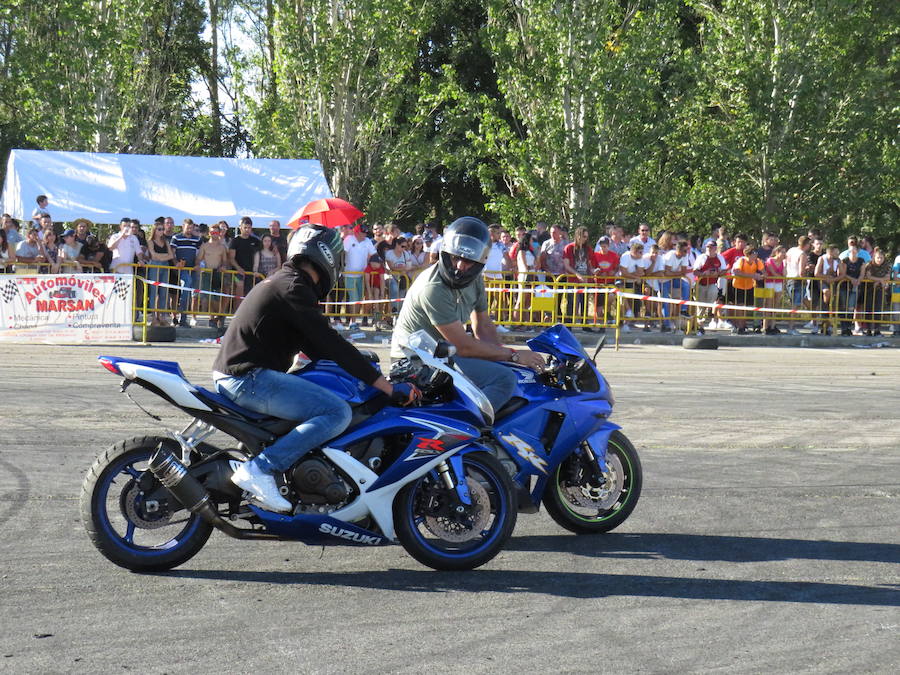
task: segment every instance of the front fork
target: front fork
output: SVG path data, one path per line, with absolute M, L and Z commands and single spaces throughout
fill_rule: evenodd
M 462 456 L 459 453 L 450 457 L 448 461 L 444 461 L 438 464 L 436 468 L 441 479 L 448 490 L 451 491 L 455 490 L 460 501 L 463 505 L 468 506 L 472 504 L 471 497 L 465 475 Z
M 599 474 L 598 478 L 603 479 L 603 475 L 608 472 L 608 466 L 605 457 L 605 452 L 601 455 L 597 455 L 592 449 L 590 445 L 586 440 L 581 445 L 583 455 L 586 461 L 585 464 L 592 468 L 592 474 L 594 469 L 599 469 Z

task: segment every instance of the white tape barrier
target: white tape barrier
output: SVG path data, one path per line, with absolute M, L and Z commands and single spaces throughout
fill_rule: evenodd
M 592 294 L 597 295 L 614 294 L 624 298 L 684 306 L 766 313 L 783 314 L 835 315 L 851 313 L 854 309 L 840 310 L 813 310 L 807 309 L 742 306 L 723 303 L 709 303 L 650 295 L 629 293 L 616 288 L 605 287 L 588 289 L 582 288 L 573 288 L 555 289 L 545 286 L 539 286 L 526 289 L 511 287 L 498 288 L 494 287 L 485 289 L 489 293 L 517 293 L 526 292 L 537 297 L 549 297 L 559 294 Z M 149 286 L 162 287 L 195 294 L 204 294 L 227 298 L 243 298 L 244 296 L 227 294 L 219 292 L 180 286 L 158 281 L 143 280 Z M 377 300 L 337 301 L 325 301 L 320 304 L 326 307 L 372 305 L 390 303 L 402 303 L 405 298 L 386 298 Z M 886 311 L 866 311 L 865 315 L 900 315 L 900 311 L 884 310 Z

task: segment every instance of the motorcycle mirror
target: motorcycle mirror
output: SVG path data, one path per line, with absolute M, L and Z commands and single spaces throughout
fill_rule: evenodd
M 596 365 L 596 359 L 599 353 L 602 349 L 604 345 L 606 338 L 604 334 L 598 342 L 593 353 L 592 358 L 594 365 Z
M 439 340 L 434 351 L 434 356 L 437 358 L 449 358 L 455 355 L 457 351 L 455 346 L 444 340 Z

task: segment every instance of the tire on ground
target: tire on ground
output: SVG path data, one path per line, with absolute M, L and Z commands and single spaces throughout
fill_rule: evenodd
M 707 337 L 689 336 L 682 339 L 682 347 L 686 349 L 714 350 L 718 349 L 719 343 L 717 338 L 713 337 Z
M 146 335 L 147 342 L 176 342 L 176 327 L 171 325 L 166 326 L 152 325 L 148 325 Z M 143 333 L 144 325 L 133 325 L 133 340 L 140 342 L 144 341 Z

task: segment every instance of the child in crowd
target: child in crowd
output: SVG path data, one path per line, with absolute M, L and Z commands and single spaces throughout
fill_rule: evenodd
M 826 248 L 824 254 L 818 260 L 814 276 L 819 282 L 821 293 L 821 308 L 826 311 L 832 309 L 832 298 L 834 297 L 835 285 L 841 274 L 841 265 L 838 246 L 830 243 Z M 831 335 L 831 326 L 828 315 L 822 315 L 820 328 L 823 335 Z
M 765 306 L 773 308 L 781 307 L 781 300 L 784 286 L 786 247 L 779 245 L 773 249 L 764 264 L 765 270 L 765 288 L 768 293 Z M 777 334 L 781 332 L 777 327 L 772 314 L 766 313 L 763 322 L 763 330 L 768 335 Z
M 370 256 L 364 274 L 365 298 L 369 300 L 381 300 L 385 298 L 385 270 L 383 260 L 378 254 Z M 389 330 L 392 326 L 389 316 L 385 316 L 385 308 L 383 303 L 372 304 L 374 327 L 380 330 Z M 363 313 L 368 314 L 367 307 Z
M 645 272 L 645 283 L 649 288 L 649 296 L 660 296 L 660 277 L 665 276 L 665 259 L 658 244 L 654 243 L 650 245 L 649 253 L 645 254 L 646 265 Z M 659 319 L 659 329 L 663 330 L 663 310 L 662 303 L 647 301 L 644 306 L 645 320 L 643 332 L 651 332 L 650 318 L 654 316 Z

